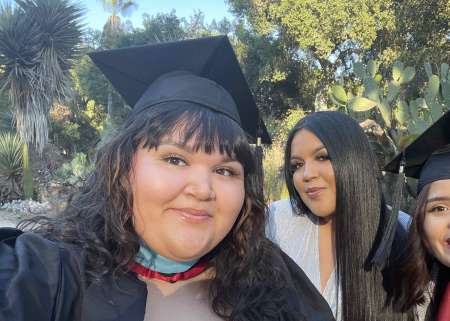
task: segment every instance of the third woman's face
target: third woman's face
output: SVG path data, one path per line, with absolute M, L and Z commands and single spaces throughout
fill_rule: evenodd
M 434 256 L 443 264 L 450 267 L 450 179 L 449 179 L 432 182 L 430 188 L 426 207 L 426 211 L 424 224 L 425 234 Z
M 220 154 L 217 147 L 215 152 L 208 154 L 201 150 L 197 151 L 193 150 L 193 145 L 189 142 L 184 146 L 180 145 L 179 133 L 164 139 L 157 149 L 153 148 L 149 150 L 139 148 L 135 157 L 133 166 L 134 170 L 133 196 L 134 202 L 134 226 L 136 231 L 149 247 L 159 254 L 171 260 L 185 262 L 200 258 L 206 254 L 222 241 L 232 228 L 242 208 L 245 196 L 244 183 L 244 169 L 241 163 L 234 158 L 230 158 L 225 154 Z
M 306 129 L 301 129 L 295 135 L 292 141 L 291 150 L 290 166 L 293 173 L 293 177 L 294 185 L 302 200 L 309 209 L 316 215 L 325 218 L 332 218 L 335 212 L 336 206 L 336 194 L 335 173 L 327 151 L 320 139 L 312 133 Z

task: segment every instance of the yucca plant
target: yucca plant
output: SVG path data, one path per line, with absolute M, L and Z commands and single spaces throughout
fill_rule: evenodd
M 0 64 L 3 70 L 0 76 L 6 79 L 6 83 L 0 93 L 10 89 L 10 98 L 17 122 L 17 129 L 23 139 L 28 143 L 34 143 L 41 153 L 48 138 L 47 115 L 56 98 L 62 104 L 73 98 L 74 90 L 69 77 L 70 60 L 77 54 L 77 46 L 81 42 L 82 28 L 80 21 L 84 11 L 78 4 L 71 4 L 68 0 L 16 0 L 17 6 L 7 2 L 0 6 Z
M 23 147 L 24 143 L 20 137 L 16 134 L 10 133 L 0 133 L 0 176 L 1 176 L 10 182 L 11 188 L 16 191 L 18 190 L 18 184 L 21 180 L 23 172 Z

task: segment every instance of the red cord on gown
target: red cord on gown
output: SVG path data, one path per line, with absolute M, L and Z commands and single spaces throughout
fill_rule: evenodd
M 180 273 L 171 274 L 170 276 L 165 276 L 155 271 L 149 269 L 136 263 L 132 266 L 131 271 L 136 273 L 147 278 L 152 278 L 162 280 L 167 282 L 174 283 L 178 281 L 186 280 L 196 276 L 206 269 L 206 267 L 210 260 L 204 259 L 204 260 L 190 269 L 184 272 Z

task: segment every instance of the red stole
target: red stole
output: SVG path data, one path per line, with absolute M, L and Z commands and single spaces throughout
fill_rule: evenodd
M 441 301 L 436 319 L 436 321 L 450 321 L 450 281 L 447 285 L 445 292 Z

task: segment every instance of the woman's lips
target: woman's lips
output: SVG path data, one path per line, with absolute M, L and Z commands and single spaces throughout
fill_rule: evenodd
M 449 250 L 450 248 L 450 238 L 449 239 L 448 238 L 444 244 L 446 248 L 447 247 Z
M 193 223 L 201 223 L 211 218 L 212 216 L 207 213 L 206 211 L 202 210 L 187 208 L 173 208 L 174 212 L 181 216 L 182 219 Z
M 308 188 L 306 191 L 307 196 L 311 199 L 314 199 L 320 196 L 325 189 L 326 188 Z

